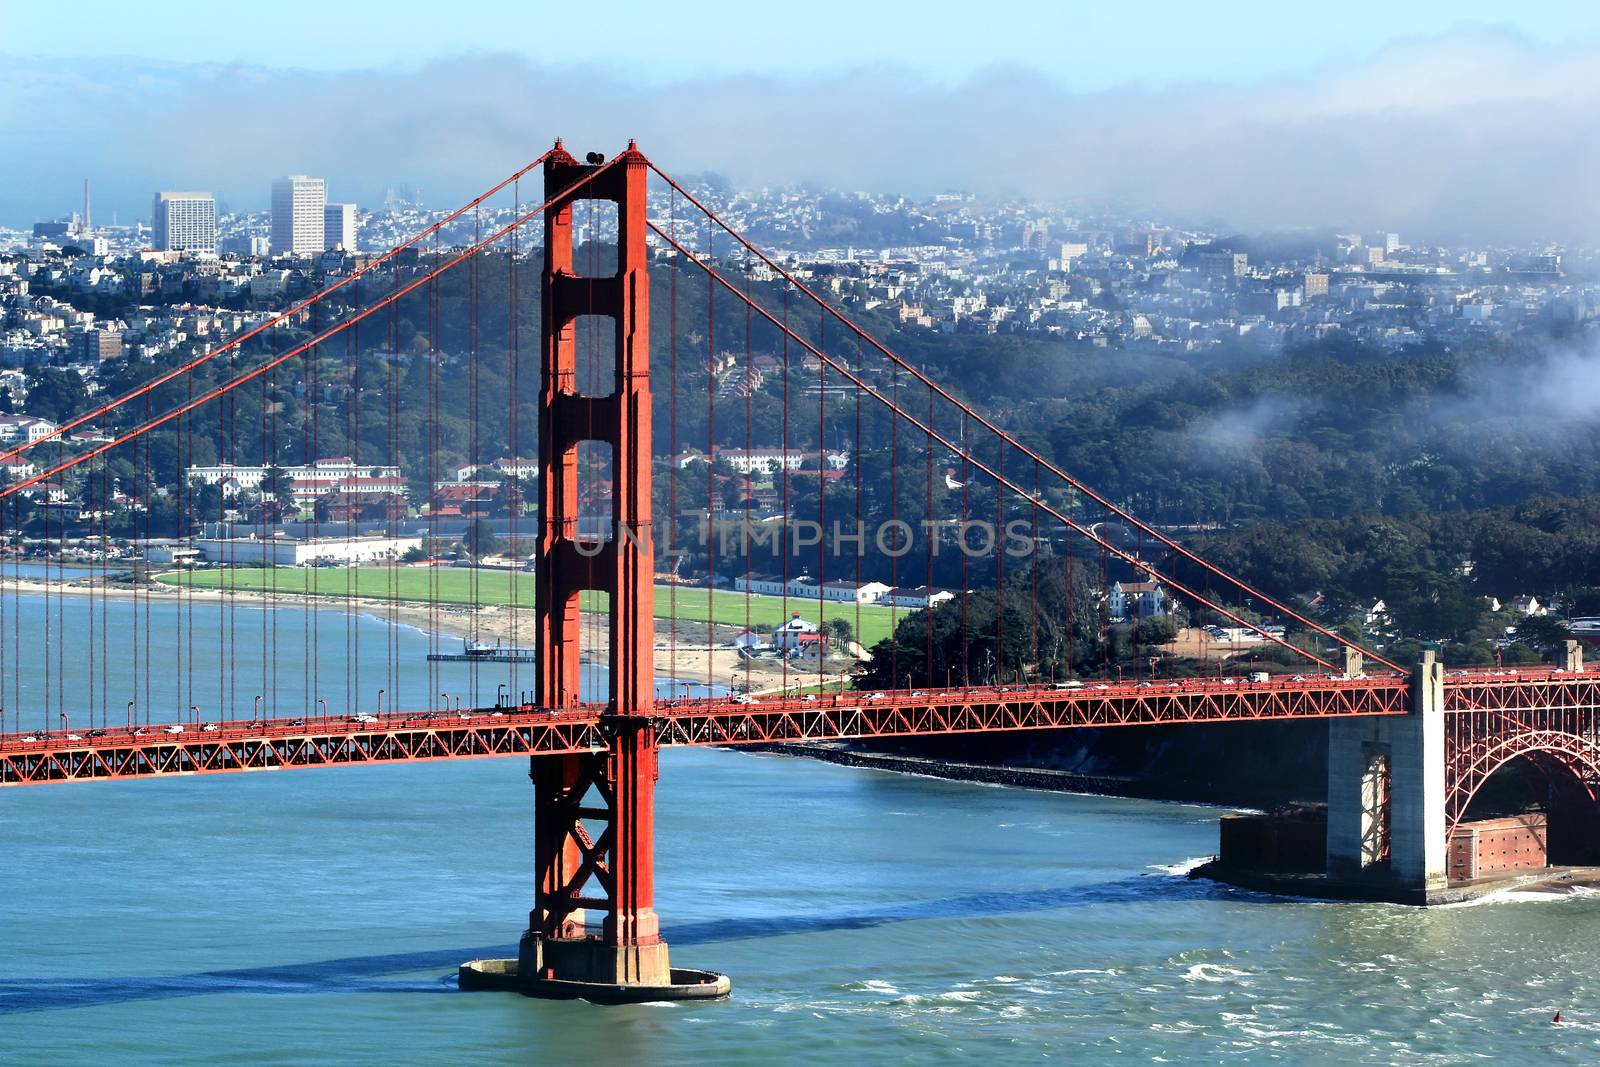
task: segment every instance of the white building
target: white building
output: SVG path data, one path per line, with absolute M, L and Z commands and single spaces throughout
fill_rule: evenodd
M 312 464 L 282 467 L 296 502 L 303 504 L 335 490 L 358 492 L 394 492 L 404 496 L 408 490 L 398 466 L 358 463 L 347 457 L 317 459 Z M 209 466 L 190 466 L 186 471 L 187 479 L 207 485 L 222 485 L 225 496 L 231 496 L 242 490 L 258 491 L 269 469 L 264 466 L 248 466 L 223 463 Z
M 830 581 L 819 586 L 814 579 L 805 576 L 795 577 L 786 582 L 779 576 L 758 574 L 736 576 L 733 581 L 734 591 L 769 596 L 785 596 L 798 599 L 864 604 L 878 603 L 889 590 L 889 586 L 879 582 Z
M 487 479 L 499 480 L 508 477 L 523 479 L 536 479 L 539 475 L 539 465 L 536 459 L 506 457 L 496 458 L 491 464 L 468 465 L 458 468 L 456 472 L 456 482 L 480 481 Z
M 776 448 L 730 449 L 718 448 L 713 453 L 716 460 L 725 462 L 738 473 L 746 475 L 757 473 L 768 475 L 784 470 L 800 471 L 808 459 L 816 466 L 819 455 L 816 451 Z M 825 454 L 825 462 L 831 470 L 844 470 L 849 466 L 850 456 L 849 451 L 832 451 Z M 677 458 L 678 469 L 684 469 L 692 463 L 704 463 L 707 459 L 702 453 L 686 451 Z
M 744 651 L 758 651 L 766 647 L 766 643 L 760 634 L 749 630 L 745 630 L 733 638 L 729 643 L 729 647 Z
M 324 538 L 303 540 L 288 538 L 215 538 L 197 539 L 192 542 L 207 562 L 243 565 L 303 566 L 320 561 L 333 561 L 341 563 L 366 563 L 397 559 L 412 549 L 421 548 L 421 536 L 405 537 L 372 536 L 353 538 Z
M 779 652 L 793 652 L 817 643 L 822 639 L 817 626 L 802 618 L 799 614 L 795 614 L 787 621 L 774 629 L 772 636 L 772 647 Z
M 213 195 L 207 192 L 160 191 L 155 194 L 152 206 L 153 248 L 158 251 L 187 251 L 214 252 L 216 248 L 216 207 Z
M 735 576 L 733 584 L 735 591 L 770 596 L 783 596 L 787 586 L 781 576 L 757 574 Z
M 896 607 L 918 609 L 930 607 L 946 601 L 954 599 L 955 594 L 950 590 L 921 586 L 916 587 L 900 587 L 889 589 L 878 602 L 882 605 Z
M 57 425 L 47 420 L 31 416 L 14 414 L 0 414 L 0 443 L 10 444 L 24 441 L 31 444 L 47 437 L 56 432 Z
M 324 209 L 324 249 L 351 252 L 356 251 L 356 205 L 352 203 L 327 203 Z
M 1124 621 L 1135 618 L 1141 619 L 1165 616 L 1169 612 L 1170 602 L 1163 588 L 1156 582 L 1117 582 L 1112 585 L 1108 595 L 1107 606 L 1108 613 L 1113 620 Z
M 271 249 L 274 254 L 315 255 L 325 249 L 325 230 L 326 184 L 324 179 L 293 175 L 274 180 L 272 187 Z
M 33 477 L 38 471 L 36 464 L 22 456 L 13 456 L 8 458 L 0 459 L 0 480 L 7 484 Z
M 858 582 L 845 580 L 827 582 L 818 587 L 814 587 L 820 594 L 820 598 L 826 601 L 861 604 L 876 604 L 891 588 L 884 583 L 874 581 Z

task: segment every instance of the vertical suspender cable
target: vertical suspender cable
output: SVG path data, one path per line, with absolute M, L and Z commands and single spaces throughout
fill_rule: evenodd
M 862 563 L 865 548 L 860 539 L 863 535 L 862 426 L 862 390 L 855 388 L 855 437 L 851 460 L 855 468 L 855 527 L 852 532 L 855 536 L 855 577 L 856 589 L 854 593 L 855 608 L 854 633 L 857 642 L 862 643 L 861 606 Z M 858 377 L 864 373 L 864 352 L 858 337 L 856 357 L 856 372 Z M 848 646 L 844 652 L 849 653 Z
M 934 538 L 938 536 L 939 527 L 934 517 L 934 451 L 935 443 L 932 433 L 934 422 L 934 392 L 930 386 L 928 393 L 928 411 L 925 449 L 926 483 L 926 494 L 923 530 L 925 565 L 925 594 L 930 598 L 934 585 Z M 925 599 L 923 611 L 925 624 L 925 656 L 926 682 L 930 687 L 936 684 L 934 669 L 934 606 Z M 949 681 L 948 671 L 945 679 L 947 686 Z
M 420 465 L 427 485 L 424 502 L 429 510 L 424 525 L 424 539 L 429 545 L 436 541 L 438 518 L 433 494 L 437 481 L 437 456 L 438 440 L 437 413 L 438 367 L 441 356 L 439 341 L 440 319 L 437 279 L 432 277 L 425 288 L 427 349 L 424 355 L 425 393 L 418 445 L 423 453 L 419 463 L 415 458 L 409 466 L 414 473 Z M 439 653 L 437 604 L 438 600 L 438 578 L 436 568 L 429 567 L 424 572 L 421 597 L 428 653 L 424 707 L 433 708 L 438 688 L 438 662 L 433 657 Z M 429 264 L 430 268 L 439 262 L 439 236 L 435 234 Z M 406 572 L 398 575 L 400 581 L 411 587 L 410 574 Z M 390 509 L 386 506 L 383 512 L 387 520 Z
M 510 556 L 512 564 L 508 571 L 509 644 L 513 651 L 509 668 L 510 690 L 520 694 L 519 633 L 519 593 L 521 573 L 520 520 L 525 500 L 523 467 L 515 431 L 518 403 L 515 368 L 518 357 L 518 317 L 520 310 L 518 279 L 518 266 L 520 227 L 514 227 L 511 233 L 507 261 L 508 321 L 508 363 L 507 386 L 509 408 L 507 430 L 508 454 L 514 462 L 513 470 L 517 473 L 507 481 L 516 490 L 508 505 Z M 520 180 L 514 187 L 514 217 L 520 217 Z
M 960 448 L 962 464 L 961 497 L 961 523 L 958 544 L 961 559 L 962 597 L 960 639 L 963 685 L 970 686 L 970 648 L 969 605 L 971 598 L 971 584 L 969 574 L 969 547 L 968 536 L 970 516 L 970 489 L 971 473 L 967 415 L 963 409 L 960 413 Z
M 753 448 L 753 434 L 752 427 L 755 372 L 753 364 L 753 312 L 749 303 L 752 263 L 747 254 L 745 274 L 746 303 L 745 316 L 745 352 L 743 389 L 745 397 L 745 457 L 743 530 L 738 542 L 744 558 L 745 585 L 744 606 L 744 632 L 741 636 L 741 647 L 748 642 L 751 631 L 751 581 L 752 477 L 753 469 L 750 465 Z M 745 690 L 750 691 L 750 659 L 747 646 L 744 653 Z
M 1040 465 L 1036 460 L 1033 464 L 1034 474 L 1034 489 L 1030 509 L 1030 589 L 1031 593 L 1030 630 L 1030 654 L 1037 675 L 1039 665 L 1039 567 L 1041 559 L 1039 549 L 1039 523 Z
M 469 316 L 469 418 L 470 464 L 473 468 L 473 482 L 481 481 L 481 474 L 476 468 L 480 461 L 480 372 L 478 327 L 479 319 L 479 256 L 474 254 L 469 261 L 468 292 Z M 481 545 L 473 544 L 473 565 L 469 573 L 470 594 L 469 629 L 474 645 L 481 639 L 479 618 L 482 606 L 481 585 Z M 478 707 L 479 665 L 475 660 L 469 665 L 471 702 Z M 436 607 L 439 591 L 438 567 L 430 567 L 430 593 Z M 487 516 L 479 513 L 482 505 L 472 507 L 472 516 L 462 515 L 470 532 L 480 518 L 487 521 Z M 475 246 L 481 241 L 481 213 L 475 207 L 473 224 Z M 439 690 L 437 674 L 430 677 L 429 702 Z M 430 541 L 436 542 L 439 534 L 435 518 L 430 524 Z M 476 488 L 470 493 L 474 498 L 483 499 Z M 436 474 L 430 476 L 430 485 L 437 484 Z M 435 385 L 433 404 L 437 408 L 437 389 Z M 435 410 L 435 434 L 437 434 L 437 414 Z M 431 628 L 437 632 L 436 617 Z M 430 507 L 431 519 L 437 509 Z
M 317 685 L 315 659 L 316 647 L 317 610 L 315 606 L 315 594 L 320 592 L 320 570 L 314 568 L 306 573 L 306 594 L 303 615 L 303 713 L 309 714 L 315 707 L 314 700 L 321 694 Z M 320 399 L 317 394 L 317 365 L 319 354 L 317 347 L 313 346 L 306 355 L 306 391 L 308 430 L 306 445 L 307 466 L 314 470 L 319 457 L 317 435 L 317 407 Z M 310 540 L 315 545 L 318 539 L 317 506 L 314 498 L 311 513 Z M 320 301 L 310 307 L 310 320 L 313 337 L 319 333 L 318 325 Z
M 817 603 L 818 632 L 815 646 L 819 692 L 824 688 L 827 633 L 827 615 L 824 588 L 826 581 L 826 554 L 828 550 L 826 497 L 827 485 L 826 406 L 826 363 L 818 359 L 818 431 L 817 435 L 818 463 L 817 481 L 819 538 L 818 543 L 818 567 L 815 584 Z M 826 317 L 819 317 L 819 352 L 827 353 Z
M 1006 604 L 1004 558 L 1004 511 L 1003 507 L 1005 470 L 1005 463 L 1007 450 L 1004 440 L 999 440 L 997 451 L 996 468 L 999 476 L 995 483 L 995 528 L 991 541 L 995 562 L 995 617 L 996 621 L 994 642 L 995 680 L 998 684 L 1005 684 L 1005 616 Z
M 716 368 L 715 349 L 715 280 L 707 274 L 707 379 L 706 392 L 707 414 L 707 528 L 711 531 L 707 541 L 708 570 L 707 585 L 706 668 L 708 695 L 714 683 L 712 661 L 714 643 L 716 555 L 721 547 L 718 513 L 715 504 L 715 478 L 716 452 L 715 419 Z M 706 224 L 707 262 L 714 260 L 713 228 L 709 217 Z
M 790 620 L 788 601 L 793 530 L 791 526 L 789 460 L 791 451 L 789 423 L 790 419 L 790 352 L 788 332 L 791 288 L 786 281 L 783 285 L 783 312 L 781 407 L 781 442 L 783 461 L 780 466 L 782 483 L 782 527 L 779 545 L 782 559 L 781 614 L 780 627 L 787 627 Z M 798 643 L 798 635 L 787 630 L 775 631 L 775 641 L 782 641 L 777 650 L 781 661 L 782 687 L 786 694 L 789 688 L 788 678 L 791 642 Z
M 360 569 L 353 561 L 345 570 L 346 582 L 345 625 L 346 655 L 346 709 L 349 714 L 356 713 L 360 696 L 360 652 L 356 634 L 357 596 L 360 590 Z M 361 456 L 361 364 L 362 348 L 360 340 L 361 324 L 359 320 L 346 334 L 347 372 L 349 403 L 347 410 L 347 436 L 353 464 L 360 470 Z M 354 537 L 358 529 L 353 516 L 346 515 L 347 536 Z M 357 280 L 353 304 L 360 307 L 359 284 Z
M 510 371 L 506 392 L 510 399 L 509 423 L 510 457 L 514 462 L 522 459 L 522 358 L 517 346 L 522 338 L 522 300 L 518 295 L 522 281 L 522 265 L 516 261 L 522 252 L 522 227 L 518 226 L 510 232 L 510 313 L 506 349 Z M 510 569 L 510 647 L 519 649 L 518 632 L 522 618 L 522 606 L 518 601 L 517 571 Z M 510 519 L 510 557 L 519 561 L 522 557 L 520 516 L 514 513 Z M 518 218 L 522 218 L 522 182 L 519 178 L 511 187 Z M 510 663 L 510 691 L 517 691 L 518 665 L 516 656 Z
M 890 448 L 890 512 L 889 527 L 894 531 L 896 539 L 889 558 L 891 591 L 890 602 L 890 688 L 899 688 L 898 653 L 899 649 L 898 632 L 899 573 L 898 561 L 905 546 L 899 540 L 901 529 L 898 512 L 899 482 L 898 474 L 899 454 L 898 414 L 900 407 L 900 376 L 898 367 L 891 367 L 890 393 L 895 411 L 889 418 Z M 858 639 L 865 645 L 864 639 L 858 633 Z
M 679 521 L 678 498 L 679 443 L 678 432 L 678 288 L 681 257 L 674 250 L 670 253 L 669 292 L 669 456 L 669 508 L 667 545 L 677 551 L 679 545 L 678 528 Z M 677 609 L 677 581 L 680 571 L 680 559 L 674 556 L 669 593 L 669 677 L 675 693 L 680 679 L 677 663 L 678 616 Z M 669 192 L 669 226 L 675 240 L 677 235 L 676 212 L 678 196 L 675 190 Z

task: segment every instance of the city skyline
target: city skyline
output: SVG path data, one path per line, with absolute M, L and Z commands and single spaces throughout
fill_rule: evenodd
M 84 175 L 94 177 L 100 217 L 139 217 L 153 188 L 207 188 L 234 210 L 264 209 L 263 173 L 318 173 L 356 203 L 379 203 L 388 184 L 414 183 L 440 205 L 470 194 L 477 173 L 514 168 L 562 134 L 574 145 L 613 152 L 631 136 L 670 166 L 722 174 L 744 187 L 804 182 L 918 196 L 950 188 L 1127 209 L 1220 228 L 1391 227 L 1429 236 L 1584 241 L 1600 235 L 1600 217 L 1587 205 L 1600 168 L 1589 132 L 1600 127 L 1600 50 L 1582 17 L 1560 30 L 1535 5 L 1514 22 L 1474 23 L 1472 5 L 1428 23 L 1408 9 L 1379 29 L 1341 30 L 1312 50 L 1310 26 L 1261 21 L 1254 51 L 1211 50 L 1203 33 L 1183 48 L 1164 46 L 1174 24 L 1156 18 L 1145 36 L 1117 36 L 1102 16 L 1086 19 L 1069 42 L 1024 62 L 981 39 L 970 50 L 983 64 L 939 63 L 910 20 L 894 53 L 800 64 L 778 62 L 794 44 L 702 69 L 593 60 L 583 45 L 565 61 L 505 48 L 505 35 L 483 28 L 473 49 L 447 34 L 398 63 L 354 51 L 343 67 L 288 66 L 269 40 L 241 65 L 225 21 L 193 41 L 185 62 L 138 52 L 143 36 L 116 42 L 118 54 L 67 65 L 54 56 L 14 57 L 0 73 L 0 91 L 17 105 L 0 120 L 0 134 L 33 152 L 24 180 L 0 187 L 0 222 L 19 227 L 69 210 Z M 1114 55 L 1116 68 L 1092 79 L 1081 72 L 1089 56 Z M 283 119 L 312 110 L 325 119 L 307 128 Z M 1568 132 L 1554 140 L 1534 112 Z M 1266 58 L 1262 40 L 1282 46 L 1278 60 Z M 556 111 L 583 119 L 553 122 Z

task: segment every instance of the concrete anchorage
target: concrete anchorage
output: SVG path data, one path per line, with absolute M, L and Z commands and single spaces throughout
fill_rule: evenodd
M 1443 669 L 1434 652 L 1426 652 L 1412 679 L 1411 711 L 1408 715 L 1335 719 L 1329 722 L 1327 856 L 1328 879 L 1361 887 L 1358 895 L 1418 904 L 1437 903 L 1447 900 L 1447 816 Z

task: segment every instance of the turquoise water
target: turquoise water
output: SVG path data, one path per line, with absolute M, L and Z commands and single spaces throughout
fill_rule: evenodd
M 0 587 L 0 702 L 7 729 L 57 729 L 63 712 L 71 728 L 126 724 L 131 700 L 136 719 L 155 723 L 188 720 L 196 707 L 201 719 L 248 718 L 259 715 L 293 717 L 329 713 L 440 708 L 447 693 L 453 705 L 488 707 L 533 689 L 532 665 L 510 663 L 428 662 L 429 652 L 460 653 L 461 638 L 431 635 L 415 626 L 376 615 L 307 608 L 286 600 L 271 611 L 255 601 L 228 606 L 216 601 L 93 599 L 80 595 L 16 596 Z M 583 667 L 587 690 L 603 697 L 606 677 L 603 667 Z M 724 690 L 695 683 L 687 688 L 689 696 Z M 531 637 L 533 621 L 531 609 L 522 624 Z
M 83 565 L 40 562 L 26 562 L 8 559 L 0 562 L 0 579 L 47 580 L 64 579 L 69 581 L 81 578 L 101 577 L 107 574 L 115 575 L 125 572 L 126 568 L 114 565 L 108 568 L 103 565 Z
M 531 899 L 530 789 L 521 759 L 6 789 L 0 800 L 0 1063 L 458 1063 L 471 1059 L 551 1063 L 1160 1062 L 1596 1062 L 1600 1053 L 1600 897 L 1531 902 L 1514 898 L 1426 912 L 1392 906 L 1289 903 L 1191 881 L 1171 872 L 1215 848 L 1214 809 L 987 787 L 718 750 L 666 750 L 658 806 L 658 902 L 675 963 L 730 972 L 736 995 L 726 1003 L 605 1008 L 454 989 L 454 965 L 467 958 L 511 953 Z

